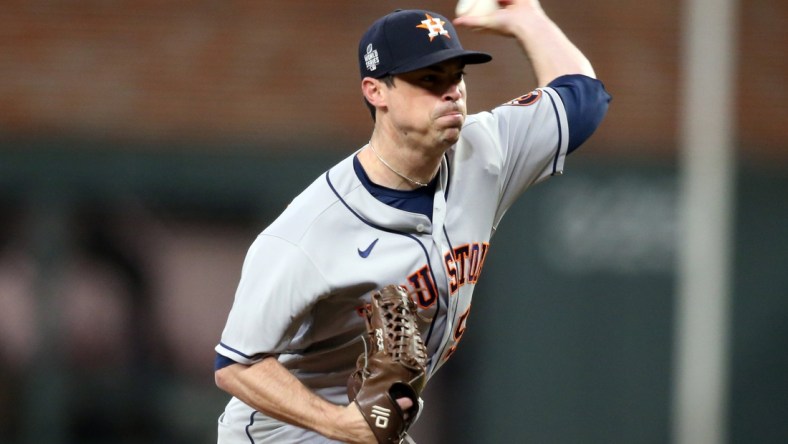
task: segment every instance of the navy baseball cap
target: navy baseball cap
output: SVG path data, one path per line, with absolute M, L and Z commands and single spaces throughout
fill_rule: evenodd
M 398 10 L 375 21 L 362 37 L 358 48 L 361 78 L 368 77 L 379 78 L 391 74 L 399 74 L 416 70 L 458 57 L 467 64 L 477 64 L 489 62 L 493 57 L 486 53 L 466 50 L 462 47 L 458 36 L 450 20 L 439 14 L 424 10 Z

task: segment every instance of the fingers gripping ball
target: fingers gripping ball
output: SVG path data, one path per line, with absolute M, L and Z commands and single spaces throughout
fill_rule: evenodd
M 366 350 L 358 358 L 356 371 L 350 376 L 348 383 L 348 395 L 350 400 L 356 403 L 380 443 L 399 443 L 418 412 L 418 400 L 426 381 L 427 352 L 418 329 L 416 307 L 403 287 L 391 285 L 372 295 L 370 306 L 365 312 L 367 329 Z M 413 406 L 404 412 L 395 401 L 399 398 L 412 399 Z

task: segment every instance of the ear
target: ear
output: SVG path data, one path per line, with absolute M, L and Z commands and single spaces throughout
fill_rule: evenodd
M 361 87 L 363 95 L 369 103 L 377 108 L 384 107 L 386 106 L 386 102 L 385 85 L 381 80 L 369 77 L 365 77 L 361 83 Z

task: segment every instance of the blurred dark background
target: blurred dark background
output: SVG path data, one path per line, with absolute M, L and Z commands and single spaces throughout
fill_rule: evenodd
M 455 1 L 330 1 L 30 1 L 0 0 L 0 443 L 215 443 L 215 422 L 229 397 L 213 386 L 213 348 L 221 333 L 248 245 L 300 190 L 327 168 L 366 142 L 372 125 L 360 98 L 356 42 L 371 21 L 397 7 L 425 7 L 452 17 Z M 614 98 L 607 120 L 588 143 L 568 159 L 566 175 L 530 190 L 508 213 L 494 240 L 462 347 L 427 388 L 427 408 L 414 433 L 422 443 L 670 443 L 674 340 L 681 70 L 680 3 L 613 0 L 592 4 L 543 0 L 543 7 L 589 57 Z M 788 443 L 788 145 L 788 3 L 776 0 L 743 0 L 737 8 L 735 107 L 735 204 L 727 431 L 731 443 Z M 527 92 L 537 86 L 519 47 L 507 39 L 461 30 L 463 45 L 493 53 L 494 63 L 468 68 L 469 108 L 478 112 Z

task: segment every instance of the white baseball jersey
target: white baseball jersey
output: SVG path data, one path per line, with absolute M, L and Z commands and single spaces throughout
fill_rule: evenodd
M 367 303 L 372 292 L 389 284 L 400 284 L 418 293 L 415 299 L 426 320 L 419 326 L 430 356 L 429 377 L 453 354 L 466 328 L 473 290 L 482 272 L 492 235 L 505 212 L 526 188 L 562 171 L 568 143 L 566 112 L 561 99 L 553 88 L 545 87 L 487 112 L 468 116 L 458 142 L 443 157 L 434 194 L 432 217 L 395 208 L 378 200 L 367 189 L 354 168 L 355 152 L 314 181 L 253 243 L 244 262 L 240 283 L 217 352 L 238 363 L 252 364 L 272 354 L 304 384 L 323 398 L 337 404 L 347 404 L 346 383 L 363 348 L 364 321 L 357 311 Z M 278 442 L 275 434 L 290 427 L 292 441 L 326 442 L 310 432 L 272 420 L 233 397 L 220 420 L 220 442 Z

